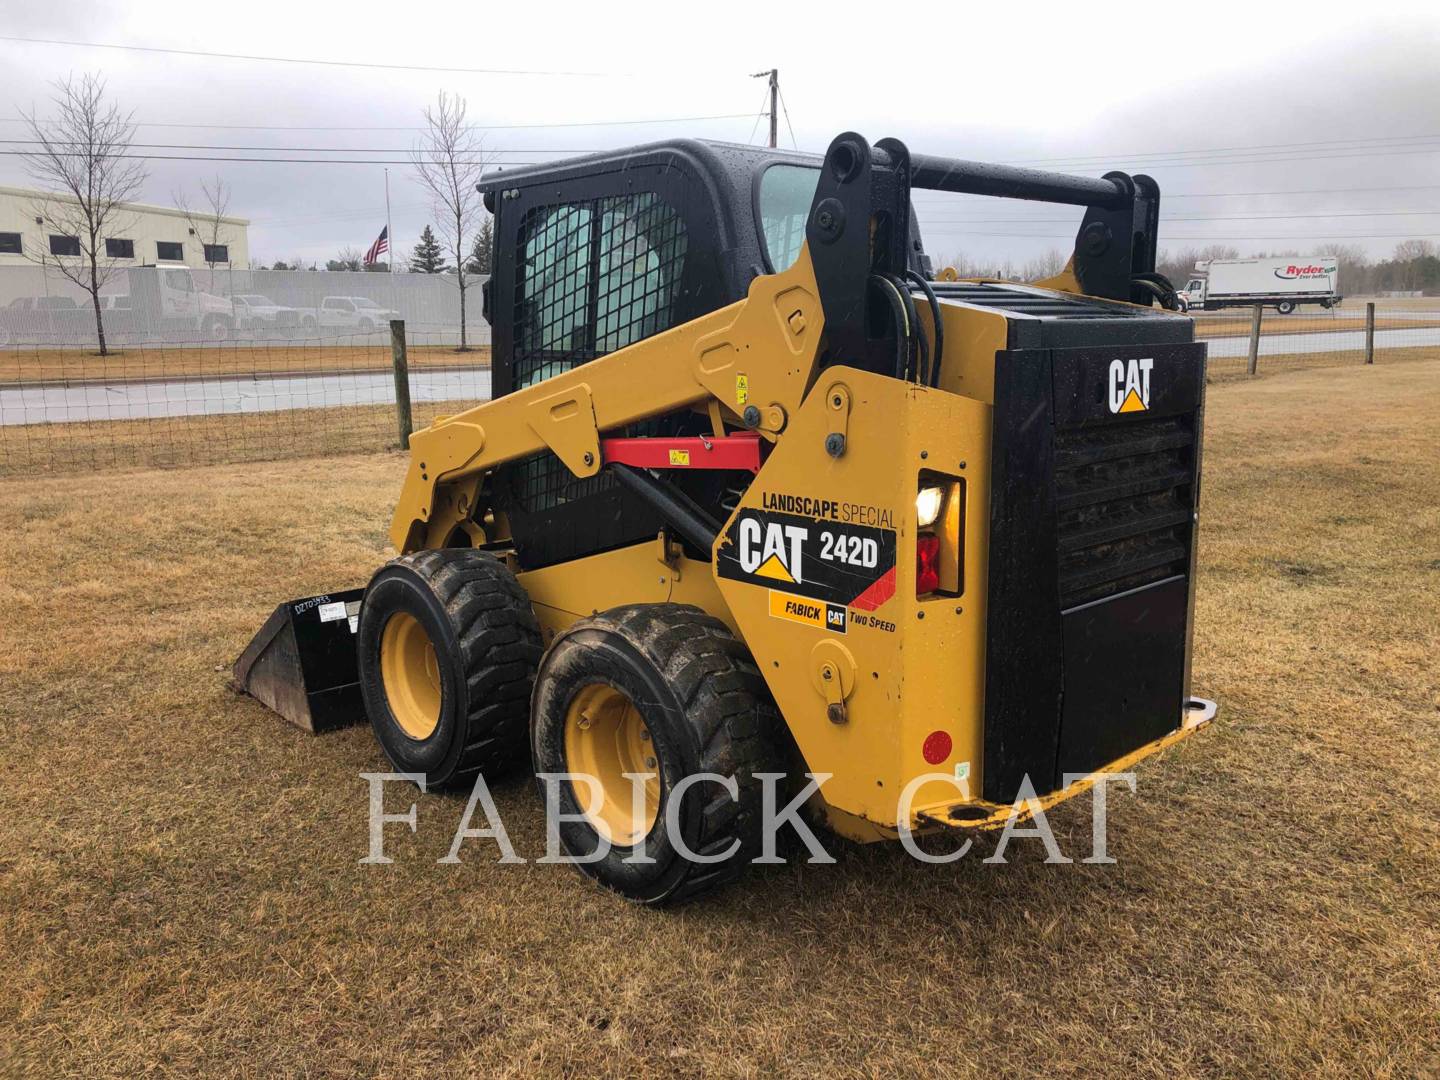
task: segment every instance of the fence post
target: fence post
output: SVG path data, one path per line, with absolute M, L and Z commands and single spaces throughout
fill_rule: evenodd
M 1374 359 L 1375 302 L 1367 302 L 1366 309 L 1365 340 L 1365 363 L 1373 365 Z
M 1248 366 L 1248 374 L 1253 377 L 1257 374 L 1259 342 L 1260 338 L 1263 306 L 1256 304 L 1253 310 L 1253 317 L 1249 343 Z
M 390 320 L 392 352 L 396 397 L 396 409 L 400 449 L 406 449 L 413 430 L 408 374 L 408 360 L 404 320 Z

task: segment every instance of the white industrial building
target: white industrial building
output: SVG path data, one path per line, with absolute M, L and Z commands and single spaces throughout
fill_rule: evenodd
M 131 202 L 113 216 L 113 235 L 104 236 L 106 261 L 120 267 L 151 265 L 160 262 L 182 262 L 192 267 L 248 267 L 248 219 L 227 216 L 219 218 L 219 230 L 212 230 L 213 217 L 197 214 L 197 229 L 182 210 Z M 0 186 L 0 266 L 32 266 L 80 256 L 79 238 L 62 234 L 47 219 L 46 205 L 75 201 L 68 196 L 34 189 Z

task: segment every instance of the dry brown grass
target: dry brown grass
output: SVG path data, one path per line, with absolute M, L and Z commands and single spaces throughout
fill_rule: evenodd
M 1274 355 L 1259 355 L 1257 365 L 1257 375 L 1261 377 L 1282 373 L 1338 366 L 1365 367 L 1363 349 L 1341 351 Z M 1376 366 L 1430 361 L 1440 358 L 1440 346 L 1419 346 L 1415 347 L 1376 349 Z M 1248 376 L 1248 357 L 1209 358 L 1206 369 L 1211 381 L 1227 381 Z
M 481 841 L 461 866 L 438 866 L 463 805 L 456 797 L 421 798 L 419 835 L 388 829 L 392 867 L 365 867 L 365 786 L 356 774 L 383 766 L 366 729 L 311 739 L 225 689 L 225 669 L 276 599 L 361 583 L 386 554 L 384 531 L 404 463 L 395 455 L 5 482 L 1 488 L 0 753 L 8 767 L 0 798 L 0 1071 L 10 1075 L 177 1073 L 699 1075 L 1422 1076 L 1440 1060 L 1440 734 L 1440 361 L 1294 373 L 1210 389 L 1195 684 L 1223 708 L 1216 727 L 1140 768 L 1138 796 L 1112 795 L 1111 866 L 1045 866 L 1038 842 L 1016 841 L 1009 866 L 922 867 L 888 845 L 843 851 L 838 866 L 768 869 L 721 896 L 669 914 L 630 909 L 561 866 L 498 867 Z M 496 797 L 522 855 L 543 852 L 541 810 L 527 782 L 499 784 Z M 1067 852 L 1088 850 L 1088 804 L 1052 815 Z
M 38 472 L 61 473 L 98 469 L 192 466 L 371 452 L 400 445 L 394 405 L 376 405 L 126 420 L 0 426 L 0 478 Z M 412 402 L 412 423 L 416 429 L 428 425 L 438 415 L 457 413 L 475 401 L 422 402 Z
M 342 343 L 293 344 L 279 343 L 240 343 L 198 348 L 172 348 L 149 346 L 122 347 L 105 358 L 87 349 L 40 348 L 21 346 L 0 349 L 0 385 L 87 381 L 108 382 L 141 379 L 155 380 L 234 375 L 266 375 L 391 369 L 392 359 L 390 344 L 363 345 Z M 490 364 L 490 346 L 479 346 L 462 353 L 453 347 L 413 344 L 407 348 L 408 363 L 415 367 L 484 367 Z

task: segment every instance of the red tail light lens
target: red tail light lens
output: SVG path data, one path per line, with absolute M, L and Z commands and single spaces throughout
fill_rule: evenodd
M 939 559 L 940 553 L 940 539 L 932 534 L 921 534 L 917 539 L 916 586 L 917 595 L 924 595 L 938 590 L 940 586 Z

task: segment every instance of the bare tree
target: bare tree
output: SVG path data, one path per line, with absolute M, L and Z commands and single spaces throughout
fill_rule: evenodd
M 333 272 L 337 271 L 360 272 L 363 267 L 364 253 L 354 246 L 345 246 L 338 252 L 336 258 L 327 261 L 326 269 Z
M 1056 276 L 1065 268 L 1066 258 L 1058 249 L 1050 248 L 1041 256 L 1026 261 L 1021 271 L 1021 278 L 1026 281 L 1038 281 Z
M 227 182 L 217 174 L 212 183 L 204 179 L 200 181 L 201 203 L 194 209 L 183 190 L 176 190 L 173 195 L 176 205 L 185 217 L 189 228 L 202 244 L 202 251 L 210 276 L 209 289 L 214 291 L 214 268 L 216 261 L 211 258 L 215 248 L 224 245 L 228 248 L 231 236 L 228 214 L 231 197 L 231 189 Z
M 106 251 L 106 238 L 127 226 L 130 219 L 124 205 L 138 195 L 147 175 L 142 163 L 128 154 L 135 130 L 133 115 L 106 101 L 104 80 L 90 73 L 77 80 L 72 77 L 56 83 L 55 118 L 42 121 L 34 111 L 20 113 L 37 148 L 21 155 L 29 174 L 38 184 L 56 191 L 36 198 L 33 211 L 51 231 L 77 239 L 79 255 L 57 257 L 53 263 L 64 277 L 88 292 L 92 300 L 100 356 L 108 355 L 99 292 L 119 267 Z
M 443 245 L 455 268 L 455 278 L 459 290 L 461 334 L 460 351 L 468 351 L 468 331 L 466 325 L 467 262 L 471 253 L 470 239 L 478 231 L 484 208 L 476 187 L 484 172 L 485 158 L 483 139 L 466 124 L 466 101 L 458 95 L 453 96 L 441 91 L 435 107 L 425 109 L 426 132 L 411 155 L 418 177 L 430 194 Z

